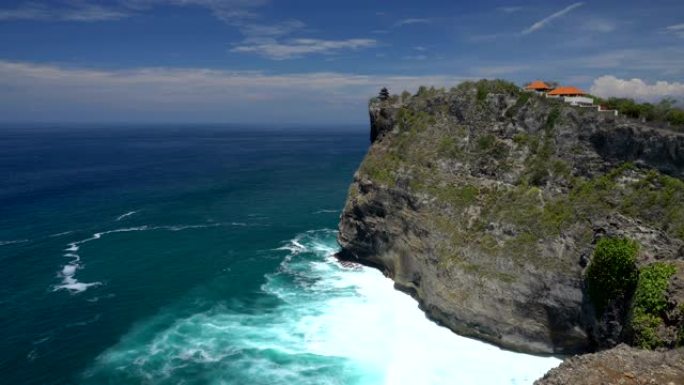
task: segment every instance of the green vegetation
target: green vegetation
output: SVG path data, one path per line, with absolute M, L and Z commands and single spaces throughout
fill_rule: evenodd
M 476 98 L 478 102 L 484 102 L 488 94 L 503 94 L 518 95 L 520 91 L 519 87 L 513 83 L 499 79 L 493 80 L 487 80 L 483 79 L 474 83 L 470 82 L 465 82 L 458 86 L 460 87 L 471 87 L 474 85 L 477 91 Z
M 436 123 L 435 117 L 424 111 L 416 111 L 406 107 L 402 107 L 397 114 L 397 120 L 399 127 L 402 131 L 420 131 L 426 129 L 428 125 Z
M 643 348 L 651 349 L 665 345 L 658 335 L 657 330 L 659 326 L 663 324 L 662 313 L 666 310 L 667 302 L 665 292 L 669 284 L 670 278 L 676 273 L 676 269 L 674 265 L 668 263 L 656 262 L 640 269 L 639 276 L 633 300 L 631 320 L 629 325 L 632 331 L 634 344 Z
M 461 150 L 458 142 L 454 137 L 450 136 L 446 136 L 439 141 L 438 148 L 438 153 L 442 156 L 446 158 L 457 158 L 461 154 Z
M 474 186 L 468 185 L 463 186 L 447 186 L 443 187 L 433 186 L 428 186 L 427 191 L 441 201 L 449 203 L 453 208 L 463 208 L 475 202 L 476 199 L 479 193 L 478 189 Z
M 411 97 L 411 93 L 405 90 L 405 91 L 402 92 L 401 97 L 401 101 L 403 102 L 407 102 Z
M 527 158 L 526 163 L 527 171 L 525 174 L 525 182 L 531 185 L 538 186 L 544 185 L 550 176 L 549 171 L 549 164 L 552 163 L 564 162 L 554 157 L 556 150 L 554 137 L 552 131 L 553 126 L 558 118 L 552 112 L 547 120 L 547 129 L 541 139 L 539 135 L 528 135 L 526 140 L 530 150 L 531 156 Z M 564 167 L 556 163 L 556 169 L 560 170 Z
M 432 222 L 437 233 L 444 235 L 444 256 L 458 255 L 469 263 L 482 264 L 474 259 L 478 252 L 485 252 L 521 265 L 530 264 L 540 268 L 564 268 L 558 259 L 544 258 L 541 248 L 545 241 L 568 232 L 590 241 L 592 232 L 579 225 L 592 218 L 620 213 L 640 220 L 684 240 L 684 182 L 655 171 L 645 172 L 628 163 L 605 174 L 591 178 L 572 175 L 572 167 L 558 153 L 555 130 L 563 116 L 563 107 L 551 100 L 534 100 L 534 103 L 549 103 L 543 129 L 536 133 L 521 132 L 513 136 L 514 145 L 491 131 L 487 125 L 479 123 L 478 115 L 490 113 L 476 103 L 478 98 L 486 100 L 489 93 L 507 93 L 519 96 L 514 106 L 523 107 L 534 95 L 520 92 L 514 84 L 497 81 L 464 82 L 451 91 L 457 95 L 446 95 L 445 91 L 422 87 L 415 96 L 403 94 L 404 105 L 397 110 L 395 131 L 391 135 L 391 140 L 372 147 L 359 170 L 361 175 L 390 188 L 397 186 L 397 182 L 407 183 L 412 192 L 434 198 L 433 208 L 444 214 L 443 220 Z M 521 168 L 521 177 L 514 186 L 509 184 L 485 185 L 471 181 L 469 175 L 459 172 L 464 165 L 479 171 L 500 175 L 508 168 L 517 172 Z M 451 97 L 469 97 L 475 108 L 461 112 L 475 115 L 475 124 L 464 126 L 443 112 L 449 108 Z M 493 243 L 488 240 L 486 227 L 492 223 L 500 225 L 498 231 L 513 229 L 505 238 Z M 551 191 L 545 187 L 550 180 L 561 190 Z M 527 157 L 523 160 L 513 159 L 511 151 Z M 582 152 L 582 147 L 567 150 Z
M 665 291 L 669 283 L 669 279 L 676 273 L 676 267 L 672 264 L 660 262 L 655 262 L 641 269 L 639 273 L 639 278 L 634 297 L 634 306 L 648 312 L 656 314 L 666 310 L 667 302 L 665 296 Z
M 369 153 L 362 163 L 359 170 L 372 180 L 392 188 L 396 183 L 396 179 L 393 173 L 398 162 L 397 158 L 391 154 L 371 154 Z
M 632 184 L 632 192 L 620 201 L 621 211 L 647 220 L 651 223 L 659 223 L 664 230 L 680 239 L 684 239 L 684 196 L 684 181 L 660 173 L 652 170 L 648 172 L 644 178 Z
M 481 136 L 477 139 L 477 146 L 479 150 L 485 152 L 493 148 L 496 142 L 496 138 L 494 135 L 490 134 L 486 134 Z
M 569 203 L 573 208 L 575 214 L 578 219 L 585 219 L 600 213 L 617 212 L 641 219 L 650 224 L 664 230 L 673 236 L 684 240 L 684 204 L 684 182 L 676 178 L 671 177 L 652 170 L 644 174 L 638 172 L 634 165 L 630 163 L 626 163 L 605 174 L 591 179 L 574 178 L 572 182 L 573 187 L 569 195 Z
M 478 83 L 476 86 L 477 92 L 476 97 L 477 101 L 481 103 L 485 102 L 488 93 L 487 89 L 483 83 Z
M 554 107 L 550 112 L 548 116 L 544 126 L 545 130 L 549 131 L 554 129 L 555 125 L 559 119 L 560 117 L 560 110 L 558 107 Z
M 505 115 L 510 118 L 511 118 L 516 115 L 517 112 L 528 102 L 530 98 L 533 94 L 529 92 L 524 92 L 519 94 L 519 96 L 514 105 L 506 111 Z
M 672 99 L 664 99 L 660 102 L 656 104 L 635 102 L 633 99 L 623 98 L 610 98 L 606 100 L 596 98 L 598 103 L 610 109 L 618 110 L 621 114 L 631 118 L 639 119 L 643 119 L 649 122 L 666 122 L 680 129 L 684 129 L 684 110 L 674 107 L 676 101 Z
M 530 135 L 526 133 L 518 133 L 514 135 L 513 140 L 516 144 L 521 145 L 525 145 L 529 143 L 530 139 Z
M 636 266 L 636 257 L 639 249 L 637 242 L 624 238 L 603 238 L 598 241 L 595 249 L 593 258 L 587 270 L 587 279 L 589 295 L 596 309 L 598 314 L 602 314 L 606 307 L 612 302 L 629 297 L 637 282 L 638 273 Z

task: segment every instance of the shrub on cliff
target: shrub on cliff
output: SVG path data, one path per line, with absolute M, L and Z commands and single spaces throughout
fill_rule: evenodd
M 681 130 L 684 125 L 684 111 L 680 108 L 676 107 L 676 102 L 674 99 L 666 98 L 655 104 L 647 103 L 640 103 L 628 98 L 615 98 L 613 97 L 606 100 L 596 98 L 598 104 L 604 105 L 609 109 L 614 109 L 619 111 L 623 115 L 631 118 L 640 119 L 650 122 L 663 122 L 668 123 L 676 129 Z
M 632 334 L 633 343 L 639 347 L 651 349 L 665 345 L 665 341 L 658 335 L 658 327 L 663 324 L 663 314 L 667 308 L 667 303 L 666 292 L 670 279 L 676 272 L 675 266 L 669 263 L 657 262 L 640 269 L 632 306 L 632 313 L 630 319 L 630 327 Z
M 627 298 L 633 291 L 637 281 L 638 273 L 636 265 L 636 258 L 638 251 L 638 244 L 634 241 L 624 238 L 603 238 L 598 241 L 592 261 L 588 268 L 587 275 L 588 292 L 598 314 L 602 314 L 606 307 L 614 301 Z

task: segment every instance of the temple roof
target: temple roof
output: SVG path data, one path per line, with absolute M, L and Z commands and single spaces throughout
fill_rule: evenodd
M 536 80 L 527 85 L 526 89 L 533 90 L 548 90 L 552 88 L 545 83 L 539 80 Z
M 548 95 L 554 96 L 575 95 L 585 95 L 586 93 L 580 89 L 576 87 L 568 86 L 564 86 L 566 87 L 559 87 L 549 92 Z

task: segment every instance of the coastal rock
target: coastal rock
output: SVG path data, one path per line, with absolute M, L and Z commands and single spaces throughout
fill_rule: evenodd
M 611 347 L 630 338 L 625 326 L 629 311 L 628 299 L 599 314 L 588 295 L 584 277 L 598 239 L 602 237 L 628 237 L 640 243 L 639 267 L 657 261 L 682 261 L 684 246 L 684 134 L 649 127 L 594 110 L 570 106 L 558 101 L 520 92 L 515 86 L 498 80 L 463 84 L 451 90 L 422 89 L 413 97 L 370 102 L 371 146 L 352 183 L 339 226 L 340 259 L 363 263 L 380 269 L 395 281 L 395 286 L 415 297 L 428 317 L 462 335 L 475 337 L 508 349 L 539 354 L 573 354 Z M 672 306 L 680 306 L 682 287 L 670 285 Z
M 684 349 L 678 349 L 666 351 L 646 351 L 630 347 L 626 345 L 620 345 L 612 349 L 597 353 L 578 356 L 567 359 L 557 368 L 551 370 L 542 378 L 536 381 L 534 385 L 594 385 L 598 384 L 613 385 L 675 385 L 684 384 Z

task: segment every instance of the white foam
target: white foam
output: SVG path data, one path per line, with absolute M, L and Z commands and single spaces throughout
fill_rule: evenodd
M 77 271 L 82 269 L 81 258 L 79 254 L 80 246 L 86 243 L 101 239 L 102 237 L 110 234 L 141 231 L 153 231 L 157 230 L 166 231 L 180 231 L 190 229 L 197 229 L 221 226 L 221 224 L 215 223 L 211 224 L 187 225 L 146 226 L 148 225 L 115 229 L 96 233 L 89 237 L 81 240 L 69 243 L 65 248 L 63 256 L 72 260 L 68 263 L 63 265 L 58 273 L 58 277 L 62 279 L 61 283 L 54 286 L 52 291 L 66 290 L 73 294 L 84 292 L 89 288 L 103 285 L 102 281 L 86 283 L 78 281 L 75 276 Z M 127 214 L 133 215 L 132 212 Z
M 4 246 L 8 245 L 19 244 L 29 242 L 29 240 L 27 239 L 21 239 L 17 240 L 14 240 L 0 241 L 0 246 Z
M 75 264 L 67 264 L 69 265 L 65 265 L 62 270 L 62 275 L 66 277 L 67 276 L 73 276 L 78 268 L 79 266 Z
M 59 237 L 73 233 L 75 232 L 73 231 L 66 231 L 62 232 L 49 235 L 49 237 Z
M 133 215 L 137 213 L 137 211 L 131 211 L 126 213 L 125 213 L 121 215 L 116 218 L 116 221 L 120 221 Z
M 166 313 L 140 326 L 99 357 L 86 376 L 95 384 L 113 376 L 132 382 L 156 383 L 171 379 L 178 383 L 200 372 L 204 383 L 241 383 L 278 385 L 283 384 L 371 384 L 376 385 L 431 384 L 529 384 L 560 362 L 554 358 L 545 358 L 509 352 L 481 342 L 461 337 L 427 320 L 412 298 L 393 289 L 393 283 L 376 270 L 364 267 L 344 268 L 331 255 L 337 250 L 334 231 L 326 230 L 301 234 L 277 250 L 289 251 L 277 272 L 268 275 L 262 288 L 264 296 L 276 296 L 284 301 L 268 311 L 244 312 L 219 306 L 175 321 L 159 330 L 160 320 L 175 316 L 173 312 Z
M 340 210 L 328 209 L 322 209 L 314 212 L 313 214 L 318 214 L 335 213 L 339 213 Z
M 86 291 L 88 288 L 102 285 L 102 282 L 97 282 L 85 283 L 77 281 L 73 276 L 64 276 L 62 283 L 54 287 L 53 291 L 63 290 L 67 290 L 73 293 L 78 293 Z

